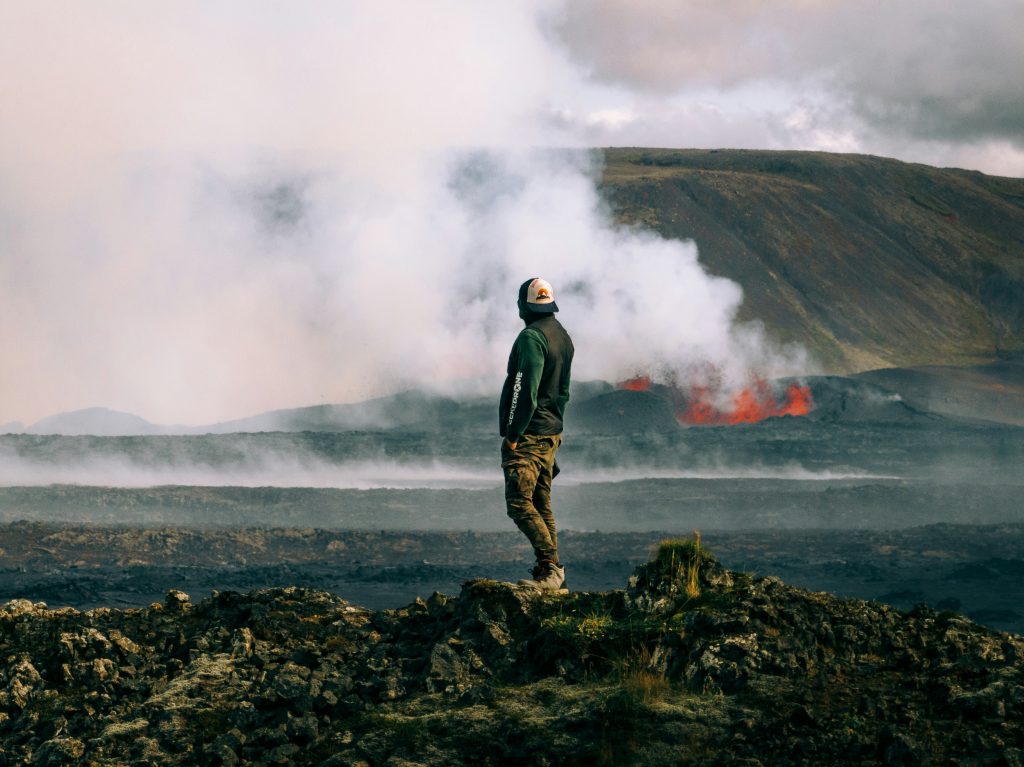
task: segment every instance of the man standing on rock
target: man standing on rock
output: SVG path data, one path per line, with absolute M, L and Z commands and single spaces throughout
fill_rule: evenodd
M 511 352 L 499 406 L 500 432 L 503 438 L 501 454 L 507 512 L 533 546 L 537 563 L 531 579 L 519 583 L 554 592 L 563 589 L 566 575 L 558 555 L 556 527 L 551 504 L 551 484 L 558 471 L 555 458 L 562 439 L 564 409 L 569 399 L 570 371 L 574 350 L 570 336 L 554 316 L 558 310 L 551 285 L 541 278 L 532 278 L 521 285 L 518 294 L 519 315 L 526 325 L 516 339 Z

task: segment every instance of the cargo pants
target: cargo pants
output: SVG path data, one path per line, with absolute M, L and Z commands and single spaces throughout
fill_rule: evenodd
M 555 457 L 562 440 L 561 435 L 534 435 L 524 434 L 520 439 L 515 450 L 510 449 L 506 441 L 502 440 L 501 463 L 505 481 L 505 496 L 507 513 L 532 544 L 538 562 L 547 561 L 558 563 L 558 548 L 556 527 L 551 502 L 551 492 L 552 480 L 558 472 Z

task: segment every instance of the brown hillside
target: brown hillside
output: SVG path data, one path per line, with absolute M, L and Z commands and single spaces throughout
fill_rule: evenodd
M 779 340 L 802 342 L 832 372 L 852 372 L 881 367 L 980 362 L 1024 350 L 1024 179 L 993 177 L 974 172 L 935 168 L 870 156 L 768 151 L 608 149 L 602 191 L 620 222 L 652 228 L 666 237 L 695 240 L 702 262 L 712 273 L 736 280 L 746 292 L 740 319 L 761 319 Z

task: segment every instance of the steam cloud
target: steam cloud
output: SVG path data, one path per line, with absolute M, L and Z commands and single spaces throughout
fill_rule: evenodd
M 36 419 L 53 412 L 101 404 L 165 423 L 211 422 L 281 407 L 356 400 L 415 386 L 494 388 L 519 325 L 513 300 L 524 278 L 541 274 L 554 283 L 565 323 L 578 345 L 576 377 L 621 380 L 642 369 L 706 371 L 740 382 L 752 369 L 766 375 L 797 372 L 807 364 L 797 350 L 773 351 L 756 327 L 737 328 L 732 321 L 743 296 L 736 285 L 703 272 L 695 246 L 613 226 L 594 191 L 595 157 L 576 148 L 577 138 L 551 125 L 551 103 L 580 85 L 580 72 L 544 33 L 545 3 L 308 3 L 283 11 L 273 3 L 76 4 L 42 0 L 0 8 L 0 101 L 6 108 L 0 131 L 0 421 Z

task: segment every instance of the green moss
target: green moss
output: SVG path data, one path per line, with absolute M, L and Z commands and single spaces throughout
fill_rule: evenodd
M 555 677 L 526 684 L 501 686 L 500 693 L 486 704 L 455 705 L 442 695 L 432 694 L 384 705 L 337 726 L 354 734 L 354 743 L 367 763 L 384 763 L 391 759 L 434 764 L 452 763 L 478 767 L 531 767 L 556 764 L 577 767 L 598 765 L 677 764 L 712 757 L 713 738 L 730 720 L 730 700 L 721 696 L 696 696 L 669 687 L 646 699 L 641 690 L 622 679 L 612 677 L 573 685 Z M 310 757 L 326 758 L 332 754 L 322 745 Z
M 541 623 L 542 627 L 563 641 L 589 643 L 602 640 L 606 638 L 615 625 L 615 621 L 610 612 L 601 612 L 593 611 L 583 615 L 570 614 L 564 615 L 560 614 L 543 619 Z
M 364 716 L 357 726 L 367 732 L 372 732 L 378 737 L 387 741 L 391 749 L 400 752 L 414 752 L 424 741 L 429 732 L 430 719 L 436 715 L 416 716 L 408 716 L 394 712 L 370 712 Z

